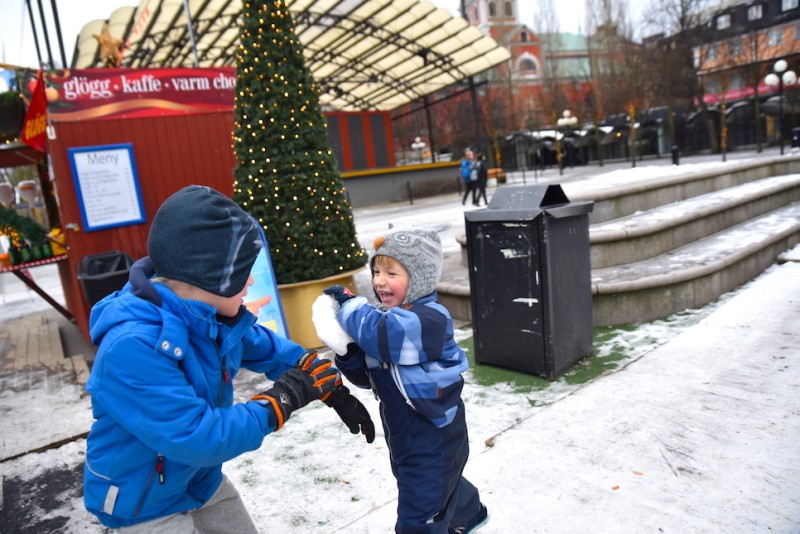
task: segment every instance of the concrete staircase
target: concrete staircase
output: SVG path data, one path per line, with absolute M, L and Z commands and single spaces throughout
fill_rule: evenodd
M 590 220 L 591 266 L 593 318 L 595 325 L 614 325 L 654 320 L 687 309 L 701 307 L 756 276 L 776 261 L 780 254 L 800 241 L 800 155 L 790 155 L 754 162 L 743 162 L 687 175 L 623 182 L 611 180 L 569 184 L 563 186 L 570 201 L 593 200 L 595 204 Z M 461 236 L 462 253 L 460 258 L 446 258 L 444 282 L 437 288 L 441 300 L 458 320 L 471 320 L 467 266 L 466 236 Z

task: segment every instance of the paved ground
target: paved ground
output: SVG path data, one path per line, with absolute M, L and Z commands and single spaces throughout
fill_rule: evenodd
M 592 382 L 575 393 L 498 434 L 468 465 L 467 471 L 492 505 L 492 519 L 483 533 L 528 532 L 800 532 L 800 329 L 800 265 L 794 260 L 778 268 L 691 329 L 621 371 Z M 81 437 L 91 423 L 89 404 L 80 383 L 86 375 L 85 356 L 91 357 L 91 349 L 57 313 L 44 309 L 17 318 L 11 308 L 25 310 L 25 305 L 4 299 L 0 332 L 0 464 Z M 22 490 L 4 479 L 0 496 L 0 532 L 16 532 L 12 518 L 24 516 Z M 371 525 L 392 523 L 393 502 L 353 521 L 340 532 L 373 532 Z M 43 474 L 36 479 L 56 495 L 67 488 L 74 493 L 80 474 L 69 470 Z M 544 178 L 558 181 L 585 178 L 597 168 L 573 169 L 556 179 L 552 170 Z M 30 532 L 62 532 L 45 515 Z M 531 483 L 522 488 L 504 482 L 522 472 Z M 65 411 L 86 414 L 72 427 L 59 422 L 77 418 L 58 416 Z M 574 427 L 583 429 L 585 438 L 575 439 Z
M 623 369 L 593 382 L 495 436 L 490 446 L 471 458 L 465 473 L 480 489 L 493 514 L 490 522 L 482 532 L 501 534 L 512 532 L 576 533 L 581 532 L 800 533 L 800 355 L 800 263 L 787 263 L 754 283 L 695 326 Z M 353 521 L 342 532 L 373 532 L 371 525 L 391 523 L 394 502 Z

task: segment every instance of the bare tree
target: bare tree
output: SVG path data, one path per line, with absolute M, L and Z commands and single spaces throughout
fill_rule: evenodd
M 742 37 L 742 46 L 744 54 L 743 61 L 745 65 L 743 76 L 744 82 L 755 90 L 753 98 L 755 121 L 755 134 L 757 151 L 761 152 L 763 148 L 761 121 L 761 105 L 759 91 L 759 85 L 771 69 L 771 61 L 777 60 L 782 50 L 778 48 L 767 46 L 767 35 L 764 31 L 753 30 Z
M 555 117 L 558 109 L 563 108 L 565 104 L 563 96 L 559 90 L 559 74 L 560 66 L 557 57 L 558 52 L 562 47 L 560 40 L 560 29 L 554 6 L 553 0 L 538 0 L 538 15 L 535 19 L 534 28 L 538 38 L 543 61 L 541 61 L 542 67 L 540 77 L 542 90 L 541 95 L 541 107 L 548 116 Z
M 690 109 L 697 103 L 704 113 L 713 150 L 718 150 L 716 127 L 706 104 L 703 100 L 704 88 L 698 81 L 698 74 L 707 58 L 701 47 L 703 25 L 707 22 L 710 0 L 652 0 L 643 17 L 643 25 L 655 33 L 662 33 L 665 37 L 662 43 L 667 46 L 655 47 L 652 52 L 665 55 L 661 61 L 649 61 L 649 79 L 657 81 L 650 86 L 658 89 L 659 95 L 668 105 L 670 119 L 672 116 L 672 106 L 676 103 L 686 103 Z M 674 126 L 671 127 L 674 135 Z
M 585 0 L 586 23 L 590 76 L 592 88 L 592 112 L 595 122 L 601 117 L 627 112 L 641 101 L 641 87 L 640 46 L 635 43 L 626 0 Z M 630 131 L 629 147 L 634 150 L 632 160 L 635 165 L 635 141 L 633 127 Z M 595 128 L 599 148 L 599 129 Z M 630 116 L 631 125 L 635 122 L 635 117 Z

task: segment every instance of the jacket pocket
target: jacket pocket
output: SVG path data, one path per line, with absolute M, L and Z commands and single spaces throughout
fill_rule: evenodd
M 164 456 L 158 455 L 148 475 L 146 484 L 144 486 L 143 490 L 133 514 L 134 517 L 139 517 L 148 495 L 158 475 L 159 478 L 159 482 L 163 484 L 163 472 Z

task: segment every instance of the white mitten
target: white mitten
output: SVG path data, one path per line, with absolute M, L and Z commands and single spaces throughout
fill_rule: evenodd
M 318 336 L 320 340 L 338 355 L 343 355 L 347 353 L 347 344 L 355 342 L 343 328 L 342 328 L 338 321 L 338 314 L 340 306 L 336 299 L 328 295 L 322 294 L 314 302 L 312 306 L 312 319 Z

